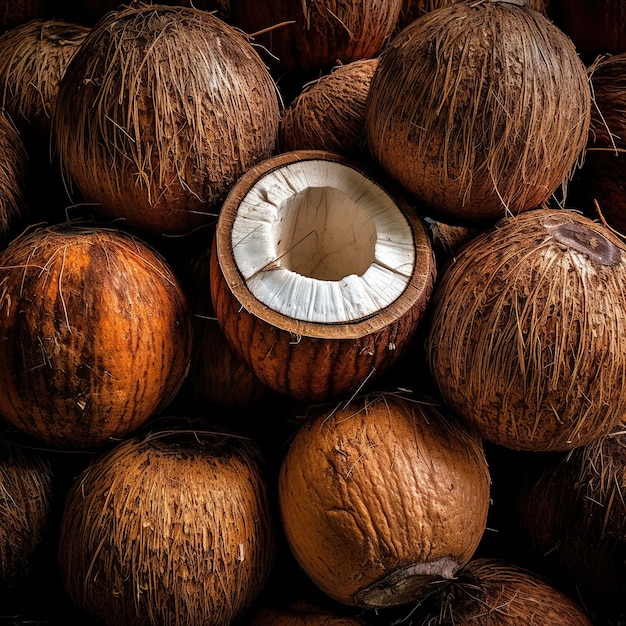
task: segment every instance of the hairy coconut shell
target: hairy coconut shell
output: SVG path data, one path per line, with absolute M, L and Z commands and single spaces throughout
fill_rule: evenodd
M 141 437 L 126 441 L 93 461 L 77 479 L 69 492 L 61 524 L 59 548 L 59 563 L 65 589 L 72 600 L 101 623 L 138 626 L 146 623 L 195 626 L 199 623 L 226 626 L 239 616 L 260 593 L 269 574 L 274 556 L 274 525 L 267 486 L 261 471 L 260 460 L 250 443 L 238 437 L 194 430 L 185 432 L 179 427 L 172 430 L 158 430 Z
M 171 400 L 182 383 L 188 367 L 190 351 L 190 318 L 185 296 L 168 264 L 148 245 L 129 235 L 110 229 L 72 225 L 34 229 L 13 240 L 0 257 L 0 381 L 0 413 L 17 428 L 31 436 L 61 448 L 101 446 L 136 429 Z
M 482 557 L 470 561 L 455 580 L 437 595 L 442 598 L 439 606 L 435 605 L 434 610 L 420 614 L 411 623 L 423 626 L 593 626 L 590 618 L 574 600 L 555 587 L 552 583 L 535 573 L 521 567 L 497 558 Z
M 276 87 L 265 65 L 246 37 L 207 11 L 192 8 L 138 3 L 105 15 L 90 33 L 72 59 L 59 86 L 56 113 L 53 124 L 61 165 L 65 174 L 105 219 L 121 219 L 126 226 L 153 234 L 184 234 L 213 221 L 230 186 L 250 167 L 274 151 L 279 119 L 279 105 Z
M 33 20 L 8 30 L 0 36 L 0 103 L 22 131 L 39 137 L 49 151 L 50 129 L 59 83 L 71 58 L 89 31 L 89 27 L 60 20 L 42 20 Z
M 277 68 L 292 73 L 327 71 L 335 65 L 373 57 L 381 51 L 394 31 L 400 12 L 402 0 L 387 0 L 383 2 L 372 0 L 351 3 L 335 0 L 304 0 L 298 3 L 291 0 L 237 0 L 231 4 L 231 19 L 233 23 L 254 37 L 256 41 L 267 49 L 272 57 L 268 60 Z
M 36 450 L 21 447 L 9 441 L 0 441 L 0 584 L 12 584 L 27 577 L 32 569 L 36 553 L 48 530 L 51 516 L 54 487 L 54 470 L 52 461 Z
M 433 296 L 432 320 L 428 338 L 427 356 L 431 372 L 446 403 L 461 416 L 476 426 L 487 441 L 521 450 L 565 450 L 586 444 L 607 433 L 621 420 L 626 409 L 626 335 L 623 322 L 626 315 L 626 245 L 606 227 L 574 211 L 539 209 L 501 220 L 494 228 L 476 236 L 457 253 L 442 275 Z
M 556 576 L 577 588 L 585 602 L 594 608 L 609 611 L 623 608 L 623 599 L 626 592 L 626 504 L 623 496 L 626 489 L 626 432 L 621 424 L 610 434 L 571 452 L 564 458 L 553 459 L 538 470 L 528 469 L 525 473 L 518 496 L 519 524 L 520 534 L 544 563 L 551 565 Z
M 345 604 L 374 608 L 414 602 L 428 582 L 450 578 L 470 560 L 484 532 L 489 504 L 489 474 L 480 438 L 459 422 L 441 414 L 434 406 L 390 394 L 370 394 L 350 401 L 329 411 L 317 411 L 296 433 L 280 469 L 278 492 L 283 527 L 292 552 L 302 568 L 319 588 L 331 597 Z
M 364 151 L 365 143 L 364 129 L 365 105 L 372 76 L 378 64 L 378 58 L 355 61 L 337 66 L 331 73 L 326 74 L 306 85 L 294 101 L 283 113 L 279 129 L 279 146 L 282 151 L 305 149 L 320 149 L 345 155 L 353 158 Z
M 585 147 L 590 120 L 591 95 L 586 70 L 571 41 L 543 13 L 506 2 L 474 2 L 470 0 L 437 9 L 412 22 L 386 47 L 371 83 L 366 109 L 366 133 L 372 154 L 386 172 L 441 220 L 462 223 L 484 221 L 535 208 L 546 203 L 560 186 L 567 184 Z

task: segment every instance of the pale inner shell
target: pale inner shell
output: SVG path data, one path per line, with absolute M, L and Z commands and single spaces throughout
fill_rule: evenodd
M 352 167 L 328 160 L 319 159 L 294 162 L 269 172 L 256 183 L 242 200 L 233 224 L 231 240 L 235 262 L 248 288 L 255 298 L 273 310 L 295 319 L 311 322 L 338 323 L 353 321 L 373 315 L 396 300 L 407 286 L 416 263 L 416 249 L 410 224 L 392 197 L 380 186 Z

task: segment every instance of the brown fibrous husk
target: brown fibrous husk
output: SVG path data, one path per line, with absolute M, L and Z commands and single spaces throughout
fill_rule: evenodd
M 231 186 L 248 167 L 269 156 L 274 150 L 279 119 L 279 102 L 275 82 L 248 38 L 212 14 L 200 9 L 138 3 L 105 15 L 91 31 L 68 66 L 60 84 L 53 127 L 64 176 L 77 187 L 98 212 L 108 219 L 123 219 L 125 224 L 140 231 L 161 234 L 184 234 L 213 222 L 220 204 Z
M 405 189 L 424 204 L 433 217 L 464 223 L 490 220 L 545 205 L 560 187 L 565 189 L 581 157 L 588 135 L 591 101 L 587 72 L 571 41 L 546 16 L 537 11 L 505 2 L 477 2 L 465 1 L 437 9 L 410 23 L 385 49 L 371 83 L 366 110 L 366 134 L 374 158 Z
M 626 246 L 609 228 L 574 211 L 562 209 L 539 209 L 503 219 L 493 228 L 477 236 L 459 250 L 444 271 L 433 295 L 427 354 L 430 369 L 445 402 L 462 417 L 475 425 L 486 439 L 509 448 L 525 450 L 565 450 L 587 444 L 611 431 L 626 412 L 626 334 L 623 322 L 626 315 Z
M 355 61 L 335 67 L 333 71 L 306 85 L 298 96 L 283 113 L 279 129 L 279 146 L 282 151 L 302 149 L 321 149 L 353 157 L 363 152 L 365 147 L 364 125 L 365 113 L 365 104 L 372 76 L 378 64 L 378 58 Z
M 226 626 L 238 617 L 260 593 L 268 577 L 274 557 L 274 527 L 268 489 L 261 468 L 261 460 L 252 442 L 234 435 L 214 431 L 199 423 L 186 424 L 182 419 L 171 428 L 155 428 L 143 436 L 125 441 L 91 463 L 77 479 L 69 492 L 61 524 L 59 548 L 59 562 L 64 586 L 71 599 L 99 621 L 130 626 L 151 623 L 195 626 L 200 618 L 203 623 Z
M 59 83 L 72 56 L 89 31 L 89 27 L 60 20 L 40 20 L 30 21 L 9 30 L 0 35 L 0 104 L 8 113 L 22 132 L 32 133 L 45 141 L 48 148 L 51 124 Z

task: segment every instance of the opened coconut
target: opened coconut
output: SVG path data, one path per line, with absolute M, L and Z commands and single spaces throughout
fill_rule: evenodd
M 433 405 L 391 394 L 369 394 L 328 410 L 320 410 L 302 425 L 292 441 L 281 467 L 278 486 L 279 505 L 285 534 L 294 556 L 314 583 L 329 596 L 342 603 L 373 609 L 416 601 L 431 582 L 449 579 L 472 558 L 485 529 L 489 500 L 489 473 L 480 438 L 458 420 L 444 415 Z
M 353 158 L 365 151 L 364 121 L 366 100 L 372 76 L 378 63 L 378 58 L 355 61 L 338 66 L 330 72 L 307 84 L 297 97 L 282 114 L 279 130 L 279 145 L 282 151 L 288 151 L 300 149 L 323 149 Z
M 411 23 L 386 47 L 372 80 L 366 108 L 366 134 L 373 157 L 396 182 L 427 207 L 430 215 L 445 221 L 462 223 L 486 221 L 542 206 L 571 178 L 586 143 L 589 125 L 591 97 L 586 69 L 570 39 L 543 14 L 514 2 L 489 0 L 482 2 L 464 1 L 436 9 Z
M 182 424 L 161 428 L 124 442 L 94 460 L 76 480 L 68 494 L 60 529 L 59 564 L 63 583 L 70 599 L 100 623 L 139 626 L 147 623 L 195 626 L 199 623 L 226 626 L 239 617 L 260 593 L 269 575 L 274 554 L 274 527 L 268 491 L 257 452 L 249 441 L 237 436 L 202 430 L 196 422 L 188 429 Z
M 383 2 L 372 0 L 350 3 L 340 1 L 304 0 L 300 2 L 289 0 L 238 0 L 231 3 L 231 18 L 233 23 L 254 37 L 256 41 L 268 50 L 271 56 L 268 60 L 275 68 L 294 74 L 327 71 L 335 65 L 376 56 L 386 44 L 395 29 L 403 0 L 387 0 Z
M 353 392 L 383 372 L 398 358 L 414 336 L 432 292 L 435 270 L 433 251 L 422 222 L 403 197 L 380 183 L 360 166 L 339 155 L 322 151 L 294 151 L 270 158 L 246 173 L 234 186 L 221 210 L 213 243 L 211 265 L 211 289 L 216 317 L 232 350 L 264 384 L 280 393 L 303 400 L 319 400 Z
M 209 12 L 189 7 L 136 3 L 105 15 L 91 31 L 71 61 L 60 84 L 53 125 L 63 174 L 74 184 L 99 215 L 116 223 L 151 234 L 185 234 L 212 222 L 230 187 L 247 169 L 273 152 L 278 126 L 279 106 L 276 88 L 268 70 L 247 37 Z
M 427 357 L 431 371 L 445 403 L 479 430 L 488 441 L 518 450 L 565 450 L 586 444 L 607 433 L 622 419 L 626 408 L 626 335 L 623 322 L 626 315 L 626 245 L 606 227 L 572 210 L 539 209 L 502 220 L 494 228 L 476 236 L 455 255 L 443 274 L 433 297 L 432 319 L 428 338 Z
M 0 414 L 26 434 L 59 448 L 88 448 L 101 446 L 132 432 L 171 400 L 181 385 L 188 367 L 190 355 L 190 318 L 186 299 L 169 265 L 149 246 L 136 238 L 117 230 L 69 224 L 31 229 L 12 241 L 0 256 L 0 390 Z

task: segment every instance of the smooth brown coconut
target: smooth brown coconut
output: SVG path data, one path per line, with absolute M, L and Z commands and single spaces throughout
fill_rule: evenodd
M 365 149 L 364 122 L 365 116 L 365 105 L 372 76 L 379 62 L 378 58 L 360 60 L 337 66 L 330 72 L 307 84 L 287 109 L 283 112 L 279 128 L 279 146 L 282 151 L 305 149 L 320 149 L 345 155 L 352 158 L 363 153 Z
M 268 156 L 274 151 L 279 119 L 279 102 L 275 84 L 259 54 L 246 37 L 208 11 L 187 7 L 137 3 L 105 15 L 92 30 L 72 59 L 60 83 L 53 125 L 62 171 L 101 216 L 138 231 L 153 234 L 187 234 L 212 222 L 231 185 L 250 167 Z
M 385 49 L 371 82 L 366 109 L 365 128 L 371 153 L 384 170 L 411 195 L 425 205 L 433 218 L 464 224 L 483 222 L 542 206 L 571 179 L 586 143 L 590 120 L 591 95 L 586 69 L 570 39 L 542 13 L 510 2 L 468 0 L 436 9 L 409 24 Z
M 292 74 L 325 71 L 338 64 L 375 57 L 384 47 L 395 29 L 403 0 L 347 2 L 340 1 L 304 0 L 300 3 L 289 0 L 237 0 L 231 3 L 231 19 L 234 24 L 253 36 L 256 42 L 266 48 L 269 53 L 268 61 L 277 69 Z
M 117 230 L 77 225 L 33 228 L 12 241 L 0 256 L 0 389 L 0 414 L 26 434 L 59 448 L 88 448 L 102 446 L 130 433 L 165 406 L 173 397 L 182 383 L 189 364 L 191 330 L 187 301 L 172 271 L 162 257 L 141 240 Z
M 623 600 L 626 589 L 626 508 L 623 496 L 626 489 L 626 431 L 621 423 L 610 434 L 573 451 L 563 458 L 552 459 L 536 470 L 532 467 L 526 469 L 518 496 L 519 524 L 520 536 L 531 549 L 554 573 L 562 582 L 575 587 L 589 606 L 607 613 L 623 610 Z
M 274 527 L 268 489 L 261 468 L 261 460 L 250 442 L 240 437 L 200 430 L 197 423 L 187 431 L 181 424 L 127 440 L 93 461 L 77 479 L 69 492 L 61 523 L 59 547 L 59 565 L 64 586 L 72 601 L 102 624 L 133 626 L 152 624 L 195 626 L 199 623 L 226 626 L 240 616 L 260 593 L 268 577 L 274 557 Z
M 376 180 L 362 166 L 334 153 L 313 150 L 282 153 L 249 170 L 234 186 L 221 210 L 212 247 L 210 286 L 216 317 L 232 350 L 265 385 L 282 394 L 306 401 L 321 400 L 352 393 L 374 379 L 396 361 L 413 339 L 432 293 L 436 270 L 432 248 L 421 219 L 401 195 Z
M 626 336 L 623 323 L 626 312 L 623 294 L 626 287 L 626 246 L 611 230 L 576 211 L 539 209 L 500 220 L 495 227 L 475 237 L 455 255 L 443 274 L 433 296 L 432 319 L 427 341 L 427 358 L 431 372 L 446 404 L 479 430 L 485 439 L 508 448 L 534 451 L 565 450 L 586 444 L 607 433 L 622 419 L 626 408 Z
M 413 616 L 412 623 L 423 626 L 592 626 L 592 620 L 574 600 L 538 574 L 498 558 L 483 557 L 471 560 L 462 570 L 456 580 L 447 585 L 443 592 L 439 591 L 440 602 L 435 604 L 434 609 Z
M 358 397 L 329 411 L 321 410 L 302 425 L 296 434 L 281 465 L 278 486 L 279 505 L 286 538 L 295 557 L 304 571 L 321 590 L 339 602 L 374 609 L 415 602 L 430 582 L 449 579 L 472 558 L 485 529 L 489 500 L 490 477 L 480 438 L 456 419 L 444 415 L 433 405 L 396 395 L 374 393 Z
M 33 448 L 26 448 L 7 440 L 0 440 L 0 585 L 10 585 L 27 578 L 32 571 L 38 550 L 48 532 L 51 520 L 54 495 L 54 467 L 51 459 Z

